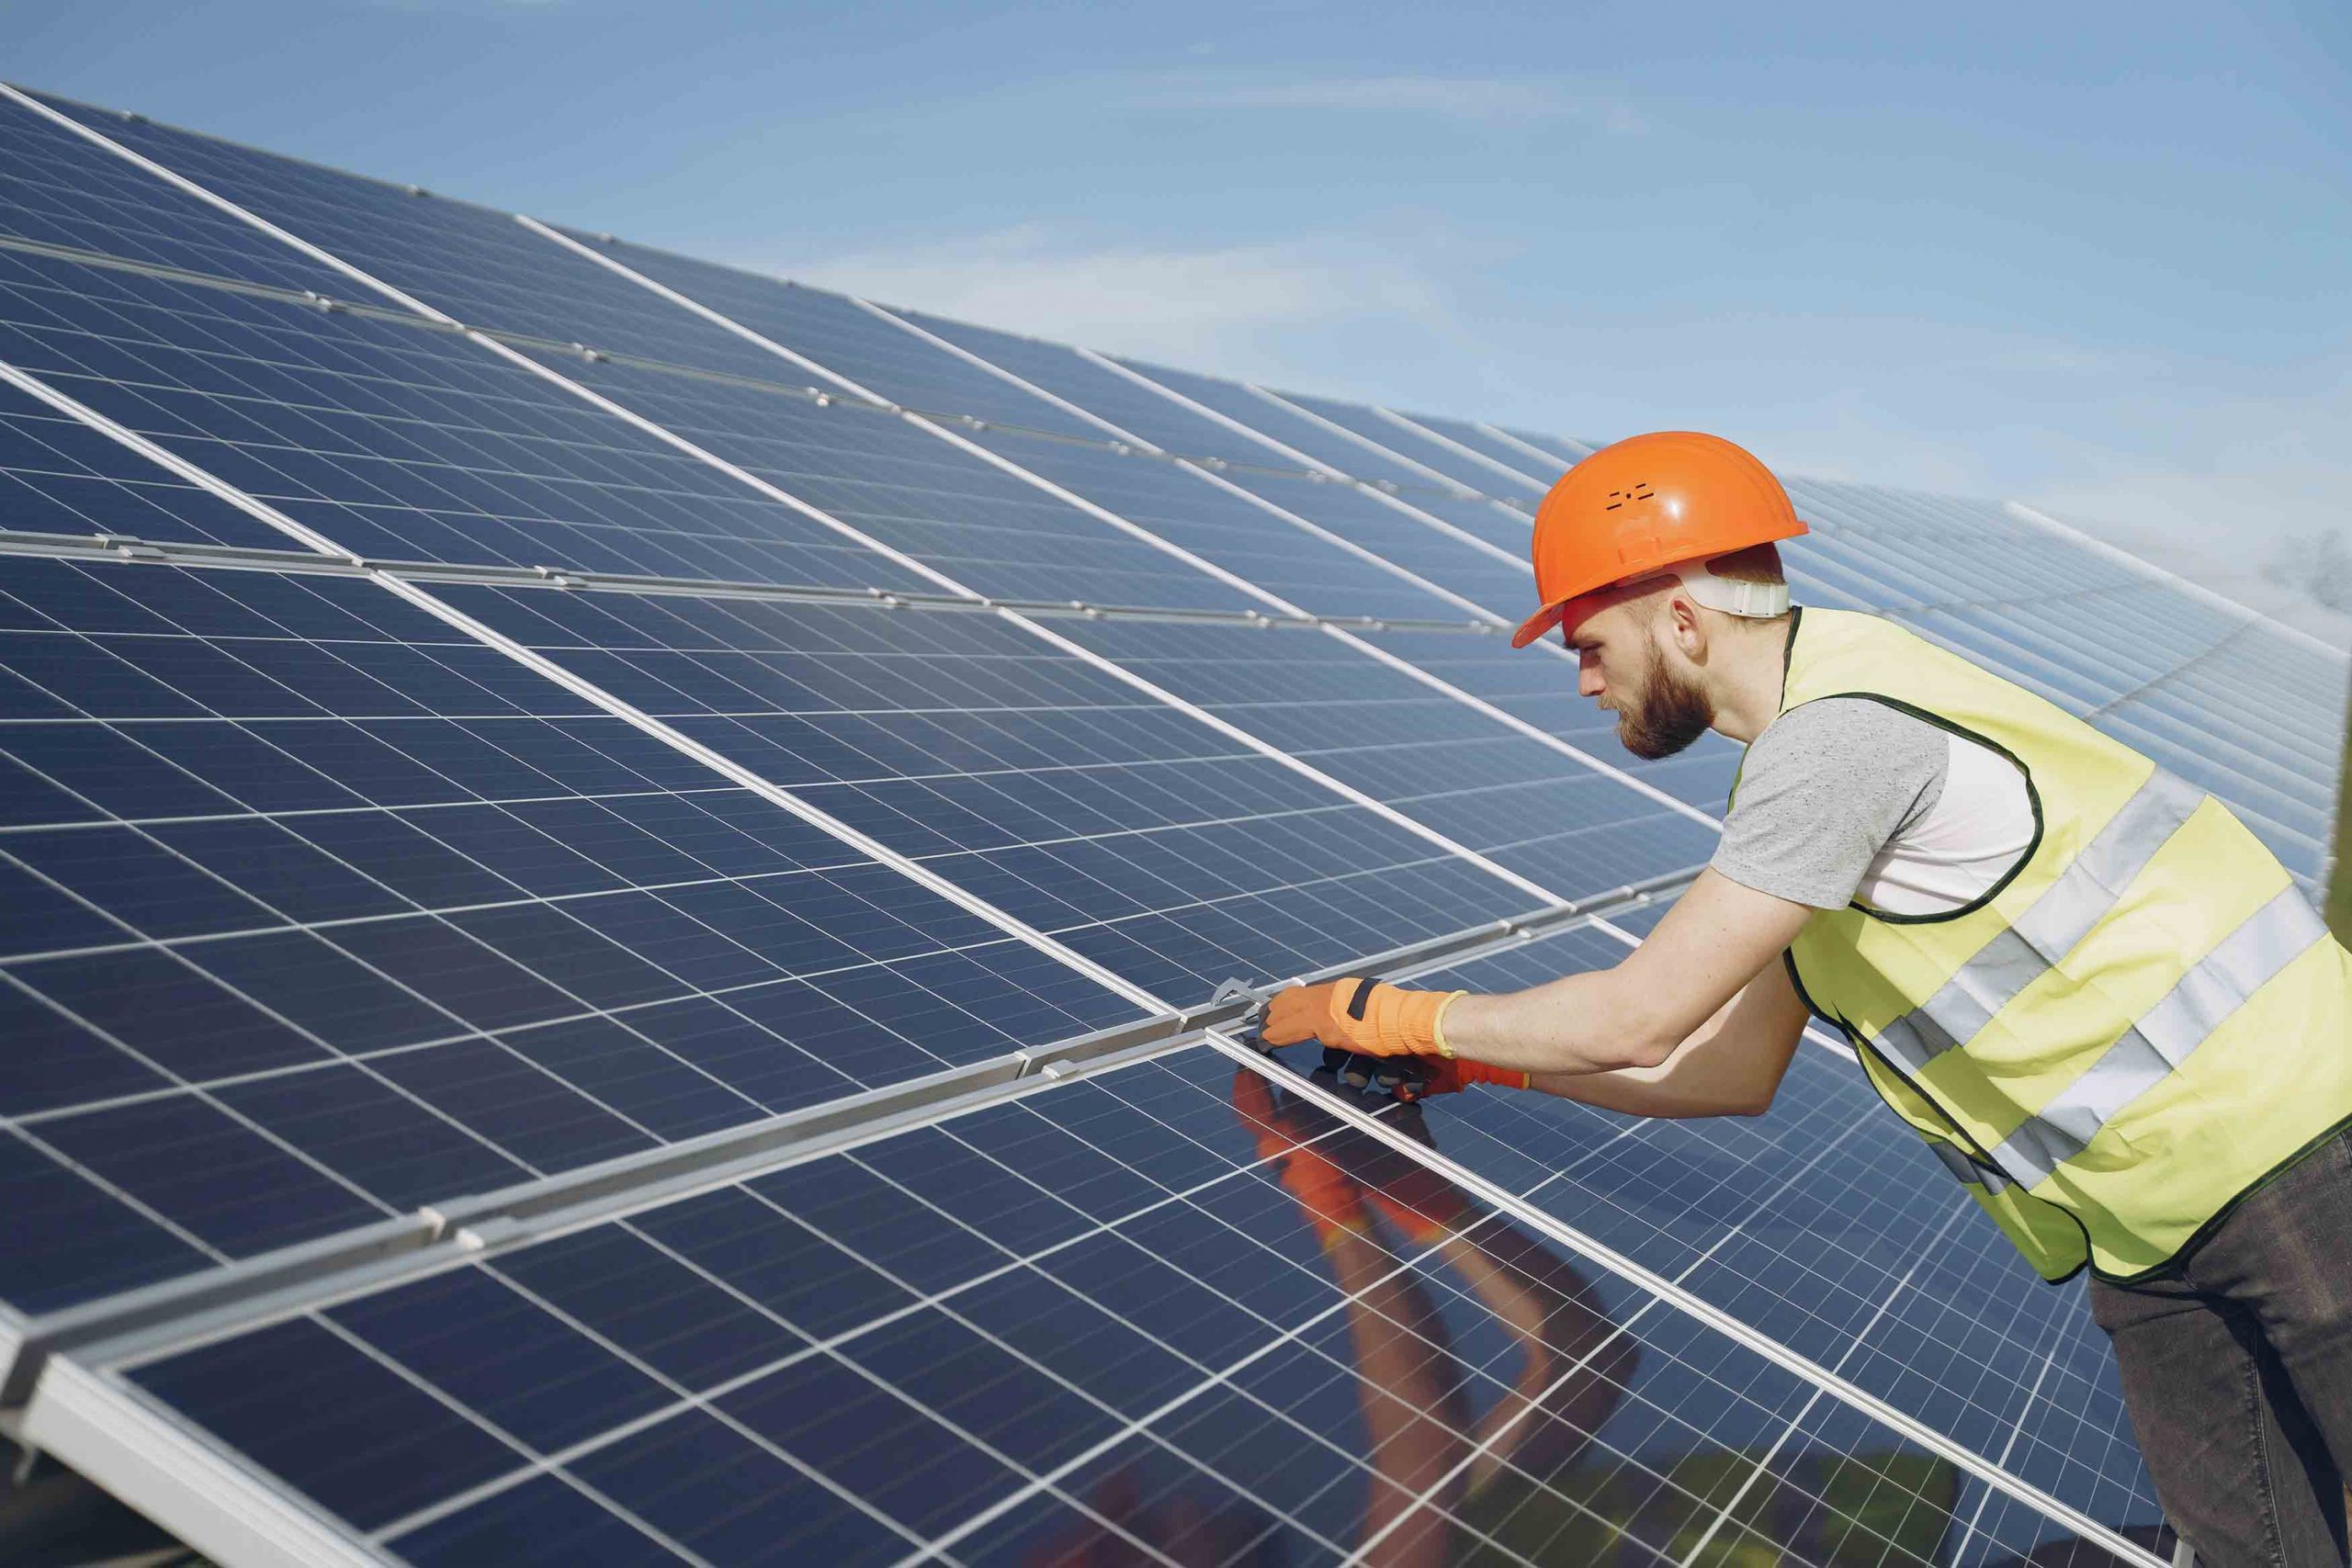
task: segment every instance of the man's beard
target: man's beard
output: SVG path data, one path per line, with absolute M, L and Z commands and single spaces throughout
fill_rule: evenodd
M 1636 757 L 1653 761 L 1670 757 L 1688 748 L 1710 727 L 1712 715 L 1705 694 L 1699 685 L 1668 666 L 1654 646 L 1647 650 L 1638 702 L 1620 707 L 1617 732 L 1621 743 Z

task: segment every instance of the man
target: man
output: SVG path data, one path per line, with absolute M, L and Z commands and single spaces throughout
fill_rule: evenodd
M 1437 1093 L 1480 1082 L 1528 1088 L 1642 1115 L 1756 1114 L 1770 1102 L 1810 1011 L 1851 1041 L 1872 1084 L 2052 1283 L 2089 1268 L 2092 1310 L 2113 1341 L 2130 1408 L 2166 1513 L 2207 1564 L 2344 1562 L 2344 1475 L 2352 1469 L 2352 965 L 2277 861 L 2223 806 L 2042 699 L 1875 616 L 1790 607 L 1775 543 L 1807 532 L 1770 470 L 1731 442 L 1665 432 L 1620 442 L 1576 466 L 1540 507 L 1532 547 L 1542 608 L 1519 629 L 1519 647 L 1556 627 L 1580 658 L 1579 692 L 1618 713 L 1620 740 L 1641 757 L 1671 756 L 1709 728 L 1748 745 L 1716 855 L 1646 941 L 1618 965 L 1504 996 L 1424 992 L 1354 978 L 1282 992 L 1269 1009 L 1264 1039 L 1413 1057 Z

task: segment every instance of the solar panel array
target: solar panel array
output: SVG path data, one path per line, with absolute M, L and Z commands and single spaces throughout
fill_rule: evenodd
M 1321 1561 L 2011 1562 L 2052 1543 L 2150 1562 L 2158 1512 L 2077 1293 L 2044 1290 L 1825 1040 L 1804 1048 L 1773 1111 L 1728 1122 L 1631 1122 L 1563 1101 L 1480 1092 L 1400 1111 L 1237 1043 L 1217 986 L 1363 969 L 1506 987 L 1614 961 L 1709 852 L 1736 749 L 1634 763 L 1582 701 L 1556 647 L 1512 655 L 1497 634 L 1527 608 L 1529 509 L 1586 442 L 1256 388 L 868 304 L 10 89 L 0 114 L 0 1342 L 22 1431 L 227 1562 Z M 2044 693 L 2229 800 L 2309 885 L 2323 867 L 2342 666 L 2014 510 L 1849 484 L 1801 482 L 1800 600 L 1878 610 Z

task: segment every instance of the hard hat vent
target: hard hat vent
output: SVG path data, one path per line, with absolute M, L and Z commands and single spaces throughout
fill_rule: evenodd
M 1654 492 L 1646 481 L 1634 481 L 1624 489 L 1611 491 L 1604 510 L 1617 510 L 1628 502 L 1646 501 L 1653 498 Z

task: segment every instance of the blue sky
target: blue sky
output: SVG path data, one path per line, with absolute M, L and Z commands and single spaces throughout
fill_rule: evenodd
M 2352 7 L 2337 0 L 2267 4 L 1611 5 L 772 6 L 572 0 L 19 2 L 5 69 L 13 79 L 348 167 L 910 305 L 1270 383 L 1598 437 L 1668 425 L 1720 430 L 1791 469 L 1996 495 L 2258 551 L 2278 533 L 2352 522 Z

